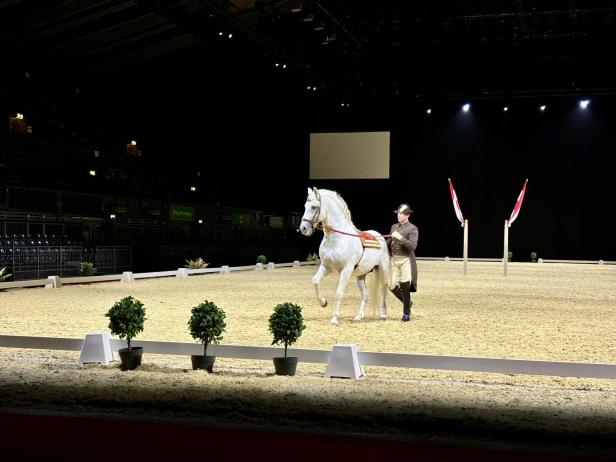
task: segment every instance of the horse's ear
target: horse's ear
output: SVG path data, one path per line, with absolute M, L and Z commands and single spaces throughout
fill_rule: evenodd
M 314 191 L 309 186 L 307 189 L 308 199 L 314 199 L 315 197 Z

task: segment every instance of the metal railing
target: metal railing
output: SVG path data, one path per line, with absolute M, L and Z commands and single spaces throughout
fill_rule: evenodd
M 99 273 L 109 273 L 114 274 L 130 270 L 132 267 L 132 248 L 129 246 L 97 246 L 95 249 L 95 257 L 93 262 L 98 274 Z
M 38 279 L 53 275 L 62 276 L 76 276 L 80 274 L 80 262 L 85 261 L 91 261 L 95 266 L 97 273 L 115 273 L 132 269 L 132 247 L 105 246 L 84 250 L 82 246 L 42 246 L 18 245 L 14 244 L 10 246 L 0 246 L 0 268 L 6 267 L 8 272 L 13 275 L 13 280 Z
M 15 280 L 36 278 L 38 279 L 52 275 L 66 276 L 79 274 L 79 265 L 81 261 L 82 246 L 22 246 L 13 244 L 12 246 L 4 246 L 0 248 L 0 267 L 7 267 Z

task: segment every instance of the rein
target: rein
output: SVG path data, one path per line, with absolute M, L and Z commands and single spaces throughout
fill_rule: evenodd
M 341 234 L 345 235 L 350 236 L 361 238 L 362 236 L 358 234 L 350 233 L 340 230 L 334 228 L 329 226 L 325 226 L 325 227 L 320 223 L 318 223 L 314 228 L 325 232 L 326 231 L 330 231 Z M 385 237 L 389 237 L 392 235 L 382 235 L 382 237 L 387 238 Z

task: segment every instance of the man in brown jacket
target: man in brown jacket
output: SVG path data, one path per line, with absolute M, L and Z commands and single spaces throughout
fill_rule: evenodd
M 418 228 L 409 221 L 412 211 L 407 203 L 401 205 L 393 212 L 397 214 L 398 223 L 391 226 L 390 236 L 387 240 L 392 264 L 392 292 L 403 304 L 403 315 L 401 321 L 406 322 L 410 320 L 411 308 L 412 303 L 411 299 L 410 292 L 415 292 L 417 288 L 417 267 L 415 255 L 415 250 L 418 243 Z

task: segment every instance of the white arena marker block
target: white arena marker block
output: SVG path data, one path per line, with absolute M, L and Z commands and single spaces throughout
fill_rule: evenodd
M 350 378 L 357 379 L 364 375 L 363 373 L 363 369 L 359 363 L 357 355 L 357 349 L 355 345 L 351 344 L 337 344 L 333 348 L 326 371 L 325 376 L 329 377 Z
M 103 332 L 96 332 L 87 334 L 82 347 L 79 359 L 79 364 L 90 363 L 100 363 L 107 364 L 111 361 L 113 361 L 113 355 L 111 350 L 109 333 Z
M 129 272 L 123 272 L 121 278 L 121 282 L 126 283 L 134 283 L 135 281 L 134 276 L 132 272 L 128 271 Z
M 59 276 L 48 276 L 48 282 L 45 286 L 45 288 L 58 288 L 62 286 L 61 280 Z
M 263 269 L 263 264 L 261 263 L 256 263 L 255 270 L 258 271 L 262 271 Z
M 297 260 L 296 259 L 293 263 L 293 267 L 300 267 L 300 262 Z
M 176 277 L 183 278 L 187 278 L 188 276 L 187 269 L 185 268 L 178 268 L 177 272 Z
M 221 268 L 220 273 L 222 274 L 226 274 L 230 273 L 230 270 L 228 265 L 223 265 Z
M 603 260 L 599 260 L 598 264 L 603 265 L 604 263 L 604 261 Z
M 542 258 L 539 258 L 538 261 L 538 263 L 543 263 L 544 262 Z
M 269 262 L 267 268 L 270 269 L 274 269 L 275 267 L 274 268 L 274 264 L 273 262 Z
M 445 256 L 444 259 L 444 261 L 449 262 L 450 260 L 451 259 L 447 256 Z

